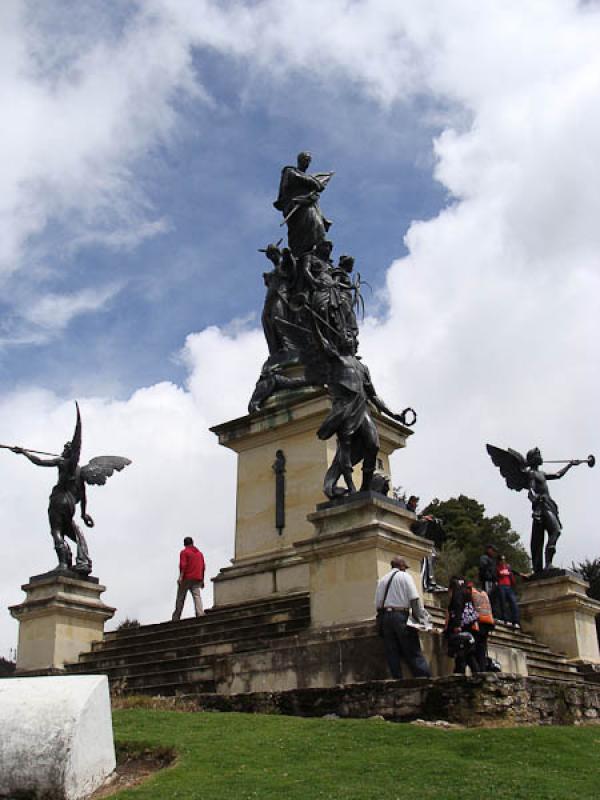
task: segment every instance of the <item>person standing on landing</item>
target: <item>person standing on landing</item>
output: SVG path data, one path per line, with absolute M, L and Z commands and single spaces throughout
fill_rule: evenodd
M 480 557 L 479 566 L 479 583 L 482 589 L 487 594 L 491 604 L 494 617 L 500 618 L 501 614 L 501 608 L 497 583 L 497 574 L 498 552 L 497 548 L 491 543 L 486 546 L 485 553 Z
M 520 630 L 520 612 L 515 592 L 515 578 L 510 564 L 508 564 L 505 556 L 501 555 L 498 561 L 497 568 L 497 580 L 501 609 L 501 617 L 506 623 L 510 624 L 516 629 Z
M 204 586 L 205 561 L 202 552 L 194 546 L 192 537 L 184 537 L 184 549 L 180 552 L 178 585 L 175 609 L 171 620 L 176 621 L 180 619 L 188 590 L 191 594 L 194 602 L 196 618 L 204 614 L 200 591 Z

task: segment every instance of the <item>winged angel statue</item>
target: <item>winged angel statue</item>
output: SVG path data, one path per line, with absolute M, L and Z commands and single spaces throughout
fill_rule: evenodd
M 93 458 L 84 466 L 79 466 L 82 438 L 82 422 L 78 404 L 76 404 L 76 424 L 72 440 L 65 444 L 61 455 L 48 459 L 41 459 L 23 447 L 10 447 L 13 452 L 23 455 L 36 466 L 58 467 L 58 480 L 50 495 L 48 511 L 50 529 L 58 559 L 58 570 L 67 570 L 72 569 L 84 576 L 91 574 L 92 566 L 85 537 L 74 520 L 76 505 L 80 504 L 82 520 L 87 527 L 94 527 L 94 521 L 87 511 L 86 485 L 104 485 L 109 477 L 131 463 L 130 459 L 119 456 L 98 456 Z M 76 543 L 76 563 L 72 566 L 72 554 L 67 539 Z
M 557 542 L 562 530 L 557 503 L 550 497 L 547 481 L 561 479 L 568 470 L 580 462 L 575 460 L 567 462 L 566 466 L 551 475 L 540 469 L 543 459 L 539 448 L 532 448 L 524 458 L 518 451 L 509 448 L 506 450 L 487 444 L 486 449 L 493 462 L 499 469 L 509 488 L 516 491 L 527 490 L 532 510 L 531 555 L 534 573 L 542 572 L 544 568 L 544 534 L 549 534 L 545 550 L 545 569 L 551 568 Z

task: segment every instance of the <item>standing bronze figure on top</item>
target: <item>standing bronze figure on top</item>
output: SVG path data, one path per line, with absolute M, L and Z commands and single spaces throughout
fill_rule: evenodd
M 282 212 L 284 219 L 281 224 L 288 224 L 288 247 L 296 258 L 311 251 L 314 246 L 324 239 L 332 223 L 324 217 L 319 206 L 319 195 L 323 192 L 334 173 L 327 172 L 310 175 L 307 171 L 313 156 L 308 152 L 304 151 L 297 156 L 297 167 L 285 166 L 282 170 L 278 198 L 273 204 L 276 209 Z
M 506 450 L 487 444 L 486 448 L 493 462 L 499 469 L 509 488 L 518 491 L 527 489 L 532 508 L 531 554 L 534 573 L 540 573 L 551 568 L 556 549 L 557 540 L 563 531 L 556 502 L 551 498 L 547 481 L 560 479 L 574 466 L 585 463 L 592 468 L 596 462 L 593 455 L 584 460 L 568 460 L 565 467 L 554 473 L 547 473 L 541 470 L 541 466 L 544 462 L 539 448 L 530 449 L 525 458 L 517 451 L 510 449 Z M 548 537 L 544 553 L 544 543 L 545 533 Z
M 273 271 L 263 274 L 267 290 L 262 320 L 269 353 L 249 404 L 249 414 L 257 412 L 270 395 L 278 391 L 309 386 L 327 388 L 332 401 L 332 409 L 316 433 L 320 439 L 337 438 L 336 455 L 324 478 L 324 493 L 330 498 L 357 491 L 353 478 L 353 466 L 361 462 L 363 475 L 360 492 L 371 488 L 379 445 L 379 436 L 370 412 L 370 406 L 406 425 L 416 422 L 416 413 L 409 407 L 399 414 L 391 411 L 376 393 L 368 370 L 358 355 L 358 334 L 357 311 L 363 307 L 360 274 L 353 277 L 354 258 L 343 254 L 335 265 L 333 258 L 333 243 L 325 237 L 331 223 L 322 214 L 317 200 L 334 173 L 307 174 L 312 157 L 307 152 L 298 154 L 297 167 L 285 166 L 282 172 L 278 199 L 273 205 L 283 213 L 288 229 L 288 247 L 280 249 L 280 242 L 268 245 L 263 251 L 273 265 Z M 302 365 L 304 376 L 291 376 L 285 372 L 292 365 Z M 343 477 L 346 487 L 338 486 L 338 481 Z
M 131 463 L 130 459 L 118 456 L 99 456 L 91 459 L 87 465 L 80 467 L 79 463 L 82 440 L 82 426 L 79 408 L 76 402 L 76 423 L 73 439 L 65 444 L 61 455 L 43 453 L 54 457 L 44 460 L 33 453 L 41 453 L 20 447 L 8 447 L 12 452 L 23 455 L 34 464 L 43 467 L 58 467 L 58 480 L 50 495 L 48 511 L 50 530 L 59 562 L 56 571 L 72 570 L 84 577 L 89 575 L 93 569 L 85 537 L 74 520 L 77 503 L 80 505 L 82 520 L 87 527 L 94 527 L 94 521 L 87 511 L 86 484 L 97 485 L 104 485 L 109 477 Z M 72 555 L 67 538 L 76 544 L 76 561 L 73 567 Z

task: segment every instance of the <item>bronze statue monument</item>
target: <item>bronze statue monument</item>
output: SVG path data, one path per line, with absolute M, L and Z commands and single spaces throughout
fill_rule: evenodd
M 262 319 L 269 356 L 262 369 L 249 405 L 249 413 L 256 413 L 271 394 L 277 391 L 311 386 L 327 388 L 332 401 L 331 411 L 317 431 L 319 438 L 337 437 L 336 455 L 324 479 L 324 493 L 330 498 L 357 491 L 352 475 L 354 465 L 362 461 L 363 476 L 359 491 L 371 490 L 379 444 L 378 432 L 370 413 L 370 406 L 406 425 L 416 422 L 416 413 L 409 407 L 398 415 L 391 411 L 375 392 L 368 369 L 358 355 L 358 333 L 357 312 L 363 305 L 359 273 L 353 280 L 354 260 L 350 255 L 341 255 L 336 266 L 332 257 L 333 243 L 325 237 L 331 223 L 322 214 L 317 200 L 334 173 L 307 174 L 312 156 L 303 151 L 298 155 L 297 167 L 283 167 L 276 208 L 283 213 L 288 229 L 288 247 L 271 244 L 262 251 L 274 265 L 273 271 L 264 275 L 267 291 Z M 291 364 L 303 366 L 303 376 L 290 376 L 285 372 Z M 345 487 L 337 485 L 340 478 L 344 479 Z
M 313 156 L 307 152 L 302 152 L 297 156 L 297 166 L 286 166 L 282 169 L 278 197 L 273 204 L 276 209 L 282 212 L 288 231 L 288 246 L 294 256 L 298 257 L 311 251 L 318 242 L 324 239 L 332 223 L 324 217 L 319 206 L 319 195 L 323 192 L 334 173 L 327 172 L 310 175 L 307 171 Z
M 92 566 L 85 537 L 74 520 L 77 505 L 80 505 L 82 520 L 87 527 L 94 527 L 94 521 L 87 511 L 86 484 L 95 485 L 104 485 L 109 477 L 131 463 L 130 459 L 119 456 L 99 456 L 91 459 L 87 465 L 79 467 L 82 438 L 82 426 L 79 408 L 76 403 L 76 424 L 72 440 L 65 444 L 61 455 L 42 453 L 54 457 L 44 460 L 33 453 L 41 453 L 20 447 L 8 447 L 12 452 L 23 455 L 34 464 L 43 467 L 56 467 L 58 471 L 58 480 L 50 495 L 48 511 L 50 530 L 59 562 L 56 571 L 72 570 L 82 576 L 91 574 Z M 68 539 L 76 544 L 76 561 L 73 567 L 71 550 L 68 543 Z
M 562 478 L 572 467 L 585 462 L 592 468 L 595 463 L 594 455 L 582 460 L 569 460 L 565 462 L 546 462 L 550 463 L 565 463 L 566 466 L 554 473 L 548 473 L 540 469 L 544 462 L 538 446 L 530 450 L 525 458 L 517 451 L 510 448 L 506 450 L 487 444 L 486 449 L 493 462 L 499 469 L 509 488 L 516 491 L 527 490 L 532 509 L 531 554 L 534 573 L 540 573 L 551 568 L 556 549 L 557 540 L 563 531 L 556 502 L 551 498 L 548 487 L 548 481 Z M 548 537 L 544 553 L 544 543 L 545 533 Z

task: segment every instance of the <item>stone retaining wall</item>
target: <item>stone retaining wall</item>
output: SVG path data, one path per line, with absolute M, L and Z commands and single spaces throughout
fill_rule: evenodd
M 322 689 L 299 689 L 282 692 L 260 692 L 229 695 L 198 695 L 184 698 L 196 704 L 199 710 L 275 713 L 303 716 L 322 716 L 334 714 L 340 717 L 366 718 L 379 715 L 394 721 L 410 721 L 416 719 L 443 720 L 468 726 L 506 726 L 518 724 L 569 724 L 598 723 L 600 719 L 600 685 L 592 683 L 575 683 L 523 676 L 486 674 L 472 677 L 450 676 L 444 678 L 376 681 Z

